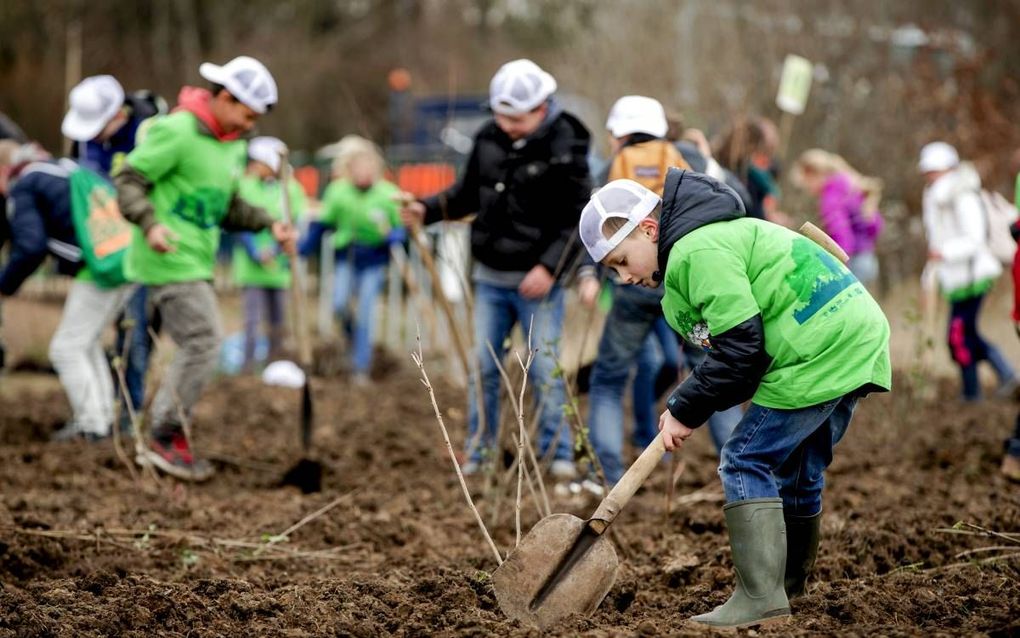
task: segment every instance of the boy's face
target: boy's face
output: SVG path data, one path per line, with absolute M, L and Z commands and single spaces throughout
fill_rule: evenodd
M 498 127 L 510 138 L 515 141 L 523 138 L 533 133 L 537 130 L 544 120 L 548 111 L 548 107 L 546 103 L 543 104 L 529 112 L 521 115 L 508 115 L 497 113 L 494 114 L 494 119 Z
M 653 279 L 653 274 L 659 270 L 657 244 L 659 227 L 657 221 L 649 217 L 640 222 L 639 226 L 606 256 L 602 263 L 614 269 L 624 283 L 640 285 L 651 288 L 658 287 L 660 282 Z
M 253 110 L 239 101 L 226 90 L 221 90 L 213 98 L 211 105 L 213 115 L 226 134 L 251 131 L 260 115 Z

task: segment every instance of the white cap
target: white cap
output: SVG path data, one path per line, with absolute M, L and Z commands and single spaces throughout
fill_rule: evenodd
M 619 98 L 610 111 L 606 124 L 607 129 L 613 137 L 619 138 L 636 133 L 643 133 L 660 138 L 665 137 L 668 130 L 668 124 L 665 111 L 661 103 L 657 100 L 645 96 L 632 95 Z
M 921 150 L 918 167 L 921 173 L 948 170 L 954 168 L 960 163 L 959 156 L 955 148 L 948 143 L 937 141 L 925 145 Z
M 521 115 L 532 111 L 548 99 L 556 90 L 557 84 L 554 78 L 529 59 L 519 59 L 504 64 L 494 76 L 490 84 L 490 92 L 489 105 L 494 112 L 505 115 Z
M 263 370 L 262 379 L 263 383 L 267 385 L 287 387 L 290 388 L 301 388 L 305 382 L 305 374 L 301 368 L 294 362 L 285 360 L 279 360 L 271 363 Z
M 69 95 L 69 109 L 62 122 L 61 130 L 64 135 L 74 141 L 87 142 L 98 136 L 123 105 L 125 94 L 121 84 L 111 75 L 100 75 L 86 78 L 73 88 Z
M 287 149 L 286 144 L 277 138 L 269 136 L 260 136 L 250 140 L 248 144 L 248 159 L 260 162 L 268 166 L 275 174 L 279 174 L 281 163 L 281 153 Z
M 199 72 L 202 77 L 211 82 L 221 85 L 240 102 L 260 114 L 264 114 L 277 102 L 278 96 L 277 86 L 274 79 L 266 67 L 256 59 L 246 56 L 238 56 L 222 66 L 206 62 L 200 65 Z
M 582 212 L 579 224 L 579 233 L 583 244 L 594 261 L 600 262 L 630 234 L 661 202 L 660 197 L 653 191 L 632 180 L 618 179 L 609 183 L 594 193 Z M 603 226 L 606 220 L 612 217 L 624 218 L 628 221 L 607 240 L 603 232 Z

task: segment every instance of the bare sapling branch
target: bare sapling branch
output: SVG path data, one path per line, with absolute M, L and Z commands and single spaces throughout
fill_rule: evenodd
M 438 406 L 434 391 L 424 367 L 419 326 L 417 338 L 418 348 L 417 353 L 412 352 L 412 359 L 421 372 L 421 380 L 429 395 L 432 406 L 449 454 L 466 500 L 484 536 L 496 559 L 497 565 L 501 565 L 503 560 L 472 499 L 451 442 L 441 413 Z

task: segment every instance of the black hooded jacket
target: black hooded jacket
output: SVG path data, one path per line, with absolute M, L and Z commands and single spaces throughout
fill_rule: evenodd
M 565 266 L 573 262 L 578 248 L 576 235 L 580 214 L 590 195 L 591 183 L 587 159 L 591 135 L 577 118 L 565 111 L 549 117 L 536 132 L 524 140 L 514 143 L 492 120 L 477 133 L 464 175 L 449 190 L 424 200 L 426 208 L 425 223 L 461 218 L 477 212 L 470 231 L 473 258 L 495 270 L 525 272 L 540 263 L 555 275 L 561 274 Z
M 674 390 L 667 401 L 667 408 L 674 417 L 688 427 L 700 426 L 715 412 L 729 408 L 751 398 L 771 363 L 771 359 L 765 349 L 763 318 L 759 314 L 721 334 L 711 336 L 711 347 L 704 360 L 681 385 Z M 658 250 L 658 279 L 664 275 L 670 251 L 680 238 L 708 224 L 725 222 L 744 217 L 745 213 L 740 197 L 729 187 L 704 174 L 678 169 L 670 169 L 665 183 L 660 220 Z

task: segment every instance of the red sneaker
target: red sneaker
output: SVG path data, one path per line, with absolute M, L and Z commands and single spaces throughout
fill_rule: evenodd
M 188 442 L 183 432 L 175 432 L 169 440 L 163 441 L 154 438 L 149 441 L 146 447 L 136 458 L 136 462 L 140 465 L 151 465 L 170 475 L 185 481 L 199 482 L 207 480 L 214 474 L 214 468 L 207 460 L 194 458 Z

